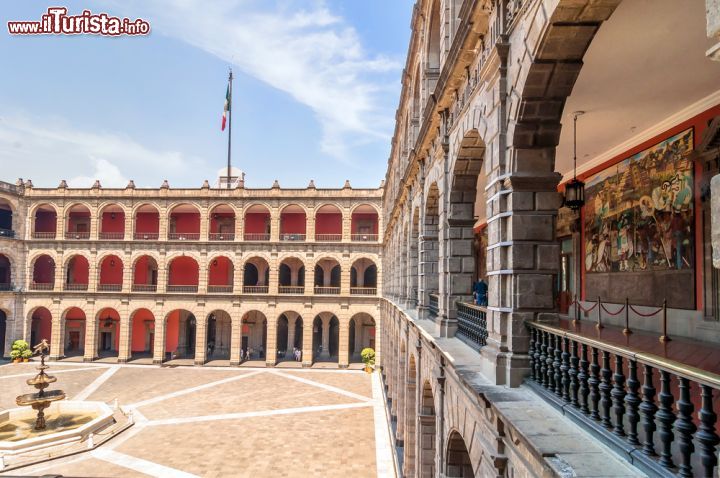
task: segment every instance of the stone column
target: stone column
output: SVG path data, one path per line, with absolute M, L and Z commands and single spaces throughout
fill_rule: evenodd
M 277 319 L 268 318 L 267 323 L 267 347 L 265 359 L 266 363 L 266 366 L 275 366 L 277 359 Z
M 277 207 L 273 207 L 271 211 L 271 215 L 270 222 L 271 223 L 270 240 L 272 242 L 278 242 L 280 238 L 280 212 Z
M 244 211 L 240 208 L 236 211 L 235 224 L 235 241 L 240 241 L 244 240 Z
M 95 316 L 95 307 L 93 306 L 90 311 L 85 311 L 86 315 L 85 324 L 85 335 L 83 361 L 86 362 L 90 362 L 98 358 L 97 346 L 98 340 L 98 320 Z
M 134 223 L 133 219 L 134 219 L 132 210 L 125 212 L 124 221 L 124 240 L 134 240 Z
M 288 319 L 288 335 L 286 351 L 286 357 L 290 357 L 294 359 L 292 354 L 294 350 L 295 327 L 297 319 L 296 317 L 292 321 Z
M 231 313 L 231 330 L 230 353 L 230 366 L 239 365 L 241 362 L 240 353 L 242 346 L 242 314 L 239 303 L 233 304 L 233 306 Z
M 210 219 L 208 211 L 206 207 L 202 207 L 200 211 L 200 241 L 209 241 Z
M 331 318 L 323 318 L 322 321 L 322 351 L 320 355 L 323 358 L 330 358 L 329 351 L 329 336 L 330 322 Z
M 157 293 L 162 294 L 166 293 L 169 277 L 169 273 L 167 260 L 167 256 L 163 255 L 159 257 L 158 265 Z
M 101 223 L 101 218 L 99 218 L 99 212 L 96 207 L 92 207 L 90 213 L 90 240 L 97 241 L 99 237 L 99 231 Z
M 342 242 L 347 242 L 351 241 L 351 213 L 349 208 L 345 208 L 342 212 Z
M 56 307 L 52 314 L 51 325 L 50 353 L 49 358 L 52 360 L 57 360 L 64 356 L 64 331 L 62 325 L 62 318 L 59 314 L 59 307 Z
M 315 211 L 311 211 L 308 215 L 306 219 L 306 242 L 315 242 L 315 229 L 316 225 L 315 216 Z
M 313 320 L 303 320 L 303 339 L 302 362 L 302 367 L 312 367 L 313 345 Z
M 132 318 L 126 314 L 120 318 L 119 330 L 120 338 L 119 336 L 118 363 L 125 363 L 129 361 L 131 357 L 131 347 L 132 333 L 131 322 Z
M 208 320 L 203 312 L 201 317 L 195 316 L 196 320 L 195 331 L 195 350 L 194 365 L 204 365 L 207 360 L 207 332 Z
M 198 266 L 199 271 L 198 280 L 198 293 L 204 294 L 207 293 L 208 279 L 208 265 L 207 261 L 208 257 L 204 254 L 200 259 Z
M 154 311 L 155 317 L 154 339 L 153 362 L 155 364 L 161 364 L 165 361 L 166 323 L 164 316 L 164 311 Z
M 349 351 L 349 318 L 344 316 L 342 318 L 338 317 L 339 322 L 338 353 L 338 368 L 348 368 L 351 351 Z

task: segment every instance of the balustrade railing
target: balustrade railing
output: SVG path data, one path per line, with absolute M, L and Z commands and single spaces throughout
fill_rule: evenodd
M 209 240 L 212 241 L 234 241 L 235 237 L 235 233 L 210 233 L 209 236 Z
M 352 234 L 351 237 L 351 241 L 356 242 L 377 242 L 378 238 L 378 234 Z
M 134 239 L 137 240 L 154 241 L 159 239 L 159 233 L 137 232 L 135 233 L 134 234 Z
M 290 233 L 292 234 L 281 234 L 280 236 L 280 240 L 283 241 L 305 241 L 306 239 L 306 234 Z
M 662 356 L 623 346 L 547 323 L 528 322 L 530 337 L 529 347 L 530 369 L 529 384 L 548 400 L 562 407 L 564 412 L 587 424 L 588 428 L 605 436 L 607 442 L 631 456 L 633 464 L 653 476 L 716 476 L 719 437 L 716 428 L 717 417 L 714 404 L 720 388 L 720 375 L 675 361 Z M 691 356 L 699 347 L 685 344 Z M 660 354 L 667 355 L 667 344 L 659 348 Z M 616 335 L 623 336 L 619 330 Z
M 326 295 L 336 295 L 340 294 L 340 287 L 322 286 L 315 286 L 314 288 L 314 292 L 315 294 Z
M 192 241 L 198 241 L 200 238 L 200 233 L 168 233 L 168 240 Z
M 133 284 L 132 287 L 132 291 L 135 292 L 156 292 L 157 290 L 157 285 L 155 284 Z
M 33 232 L 32 237 L 35 239 L 55 239 L 56 237 L 56 232 Z
M 123 240 L 125 235 L 124 232 L 100 232 L 99 237 L 102 240 Z
M 122 291 L 122 284 L 99 284 L 98 287 L 98 291 L 105 292 L 118 292 Z
M 167 285 L 167 292 L 184 293 L 195 293 L 199 290 L 197 285 Z
M 377 294 L 377 288 L 375 287 L 351 287 L 350 290 L 350 294 L 353 295 L 359 295 L 372 296 Z
M 86 240 L 90 238 L 90 232 L 67 231 L 65 234 L 65 239 L 70 240 Z
M 53 290 L 54 288 L 54 283 L 42 283 L 32 282 L 30 285 L 30 289 L 33 290 L 44 291 L 49 290 Z
M 436 316 L 439 314 L 439 298 L 438 294 L 431 293 L 430 295 L 429 293 L 429 299 L 428 308 L 431 314 L 431 315 Z
M 342 234 L 316 234 L 315 237 L 315 241 L 318 242 L 338 242 L 342 240 Z
M 473 344 L 480 347 L 486 345 L 488 334 L 486 317 L 487 313 L 486 307 L 478 306 L 474 304 L 460 302 L 456 302 L 458 326 L 457 334 L 469 341 Z
M 248 294 L 266 294 L 270 291 L 268 286 L 254 286 L 244 285 L 243 288 L 243 293 Z
M 232 293 L 233 291 L 233 285 L 208 285 L 208 292 L 211 293 Z
M 244 236 L 244 240 L 247 241 L 269 241 L 270 237 L 270 233 L 245 233 Z
M 64 286 L 64 290 L 69 291 L 87 291 L 88 289 L 88 284 L 84 284 L 72 283 L 68 284 L 67 282 Z
M 282 294 L 304 294 L 304 286 L 279 286 L 279 293 Z

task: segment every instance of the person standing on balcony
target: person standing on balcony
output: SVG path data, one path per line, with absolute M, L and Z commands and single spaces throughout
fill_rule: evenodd
M 479 279 L 473 286 L 473 294 L 474 300 L 476 305 L 485 306 L 487 305 L 488 295 L 488 285 L 483 279 Z

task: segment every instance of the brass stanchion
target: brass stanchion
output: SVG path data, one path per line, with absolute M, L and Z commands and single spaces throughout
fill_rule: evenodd
M 629 327 L 629 298 L 626 297 L 625 306 L 625 327 L 622 334 L 627 335 L 632 334 L 632 332 Z
M 603 327 L 602 323 L 601 322 L 601 310 L 602 308 L 601 303 L 601 299 L 598 295 L 597 303 L 596 305 L 598 309 L 597 314 L 597 321 L 596 328 L 598 329 L 602 329 Z
M 658 340 L 663 343 L 671 341 L 667 333 L 667 302 L 666 298 L 663 302 L 663 306 L 662 311 L 663 311 L 662 326 L 662 334 Z

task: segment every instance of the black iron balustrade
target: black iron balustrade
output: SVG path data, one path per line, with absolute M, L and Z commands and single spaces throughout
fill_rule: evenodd
M 640 351 L 599 338 L 582 334 L 579 328 L 571 329 L 548 323 L 528 322 L 530 337 L 529 348 L 530 376 L 526 383 L 575 421 L 584 424 L 639 468 L 652 476 L 711 477 L 717 474 L 719 436 L 716 427 L 717 417 L 713 401 L 719 398 L 720 375 L 648 352 Z M 688 350 L 711 358 L 715 356 L 708 348 L 685 343 Z M 662 345 L 659 352 L 667 355 L 667 345 Z
M 456 302 L 457 312 L 458 328 L 456 334 L 466 339 L 472 344 L 481 347 L 486 345 L 488 336 L 486 314 L 487 316 L 487 308 L 468 303 Z
M 14 238 L 15 236 L 15 231 L 10 229 L 6 229 L 0 228 L 0 237 L 5 237 Z
M 438 294 L 434 294 L 432 293 L 430 294 L 429 295 L 429 299 L 428 308 L 431 314 L 431 315 L 436 316 L 439 314 L 439 298 Z

